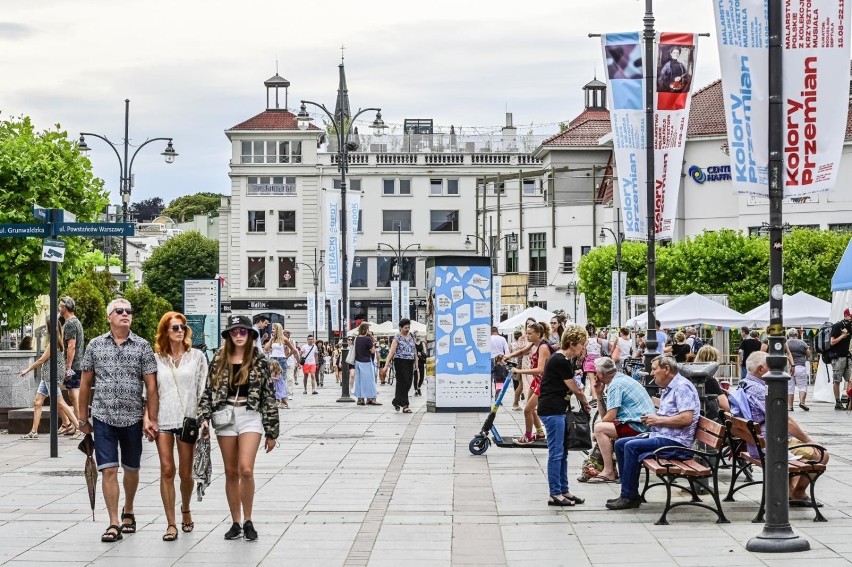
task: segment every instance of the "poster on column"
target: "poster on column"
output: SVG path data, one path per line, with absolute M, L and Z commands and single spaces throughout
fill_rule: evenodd
M 427 408 L 431 411 L 485 411 L 491 406 L 490 338 L 492 285 L 491 287 L 491 268 L 487 258 L 480 258 L 447 256 L 428 258 L 427 263 L 427 327 L 434 330 L 434 335 L 430 333 L 428 346 L 433 361 L 434 385 L 427 384 Z
M 317 319 L 317 313 L 315 307 L 315 295 L 313 292 L 309 292 L 306 294 L 307 312 L 307 328 L 312 334 L 316 327 Z
M 317 326 L 320 331 L 327 331 L 326 302 L 326 294 L 322 292 L 318 293 L 317 300 L 317 305 L 318 305 L 316 317 L 317 317 Z
M 783 181 L 785 198 L 797 197 L 811 193 L 830 190 L 836 183 L 847 122 L 836 118 L 847 116 L 850 49 L 845 37 L 850 25 L 850 10 L 844 9 L 845 0 L 787 0 L 778 4 L 782 11 L 783 28 L 782 82 L 784 113 Z M 739 192 L 768 196 L 768 165 L 769 61 L 768 16 L 765 0 L 740 0 L 735 4 L 716 1 L 714 5 L 733 187 Z

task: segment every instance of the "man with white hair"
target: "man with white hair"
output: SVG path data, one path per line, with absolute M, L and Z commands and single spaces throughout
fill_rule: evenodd
M 141 461 L 143 432 L 149 440 L 156 439 L 158 432 L 157 420 L 159 401 L 156 377 L 157 363 L 150 344 L 130 330 L 133 311 L 131 304 L 126 299 L 115 299 L 108 304 L 107 313 L 110 331 L 89 341 L 82 364 L 82 378 L 80 391 L 79 426 L 84 433 L 94 433 L 95 456 L 98 470 L 102 472 L 102 491 L 111 523 L 101 537 L 101 541 L 110 543 L 122 539 L 124 534 L 136 533 L 134 501 L 138 486 Z M 124 467 L 123 483 L 125 491 L 125 501 L 119 524 L 119 499 L 118 466 Z M 88 422 L 89 407 L 84 401 L 89 399 L 94 381 L 97 382 L 91 407 L 92 424 Z M 147 392 L 147 410 L 149 418 L 143 423 L 145 407 L 143 383 Z
M 632 437 L 648 431 L 649 427 L 642 423 L 642 416 L 654 413 L 654 406 L 650 396 L 642 385 L 632 378 L 618 371 L 615 363 L 610 357 L 600 357 L 594 361 L 597 381 L 594 387 L 596 398 L 603 400 L 604 387 L 607 386 L 606 400 L 597 408 L 602 419 L 594 426 L 594 436 L 602 455 L 604 468 L 598 475 L 589 479 L 589 483 L 616 482 L 613 458 L 613 447 L 616 440 L 627 437 Z
M 799 388 L 799 407 L 804 411 L 809 411 L 810 408 L 805 404 L 810 374 L 808 366 L 812 353 L 810 348 L 807 343 L 800 339 L 797 329 L 792 328 L 787 331 L 786 351 L 788 360 L 790 367 L 791 377 L 788 383 L 788 411 L 793 411 L 795 388 Z

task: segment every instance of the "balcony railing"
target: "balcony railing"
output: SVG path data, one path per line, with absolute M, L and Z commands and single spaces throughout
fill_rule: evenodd
M 247 184 L 247 195 L 254 196 L 277 196 L 296 195 L 296 186 L 289 184 Z

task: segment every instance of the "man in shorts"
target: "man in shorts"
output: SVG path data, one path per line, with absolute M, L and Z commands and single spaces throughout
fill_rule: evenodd
M 317 379 L 318 359 L 317 346 L 313 335 L 308 335 L 306 344 L 302 345 L 300 349 L 302 371 L 303 373 L 304 394 L 307 394 L 307 390 L 308 378 L 310 377 L 312 389 L 312 394 L 317 394 Z
M 842 410 L 846 409 L 841 402 L 840 383 L 846 380 L 848 388 L 852 375 L 852 353 L 850 353 L 850 339 L 852 339 L 852 310 L 846 308 L 843 315 L 843 319 L 832 326 L 828 357 L 832 366 L 833 374 L 833 390 L 836 401 L 835 410 Z
M 597 381 L 594 386 L 598 400 L 603 400 L 604 387 L 608 386 L 606 400 L 598 409 L 601 419 L 594 427 L 594 436 L 602 455 L 604 467 L 596 477 L 590 478 L 588 482 L 614 482 L 617 478 L 614 467 L 613 450 L 615 441 L 622 438 L 635 436 L 650 429 L 641 422 L 641 417 L 655 412 L 653 402 L 646 390 L 638 381 L 618 371 L 615 363 L 610 357 L 601 357 L 594 360 Z
M 812 353 L 810 347 L 803 341 L 799 338 L 799 334 L 797 329 L 792 328 L 787 331 L 787 341 L 785 346 L 791 371 L 791 377 L 788 383 L 788 411 L 794 411 L 794 398 L 795 390 L 798 386 L 800 400 L 799 407 L 804 411 L 809 411 L 809 407 L 805 403 L 810 375 L 809 366 Z
M 59 301 L 60 316 L 64 318 L 63 333 L 65 360 L 65 368 L 59 368 L 60 376 L 64 377 L 63 386 L 68 392 L 72 407 L 79 416 L 80 412 L 78 406 L 79 392 L 81 380 L 81 365 L 83 360 L 85 348 L 84 330 L 81 323 L 75 314 L 76 303 L 73 298 L 66 296 Z M 74 438 L 83 436 L 78 433 Z
M 102 490 L 110 521 L 109 526 L 101 537 L 101 541 L 110 543 L 123 539 L 123 534 L 136 533 L 134 501 L 138 485 L 142 451 L 142 434 L 152 441 L 158 434 L 158 389 L 156 377 L 157 363 L 149 343 L 130 331 L 133 309 L 126 299 L 115 299 L 108 304 L 107 311 L 110 331 L 91 340 L 82 363 L 81 400 L 88 400 L 94 383 L 97 383 L 91 408 L 92 424 L 88 420 L 88 405 L 81 401 L 79 409 L 79 428 L 85 433 L 94 433 L 95 455 L 98 469 L 102 474 Z M 124 468 L 123 483 L 126 494 L 119 524 L 119 499 L 118 468 L 120 464 Z M 143 396 L 143 383 L 147 392 L 147 407 Z M 142 423 L 146 406 L 149 418 Z

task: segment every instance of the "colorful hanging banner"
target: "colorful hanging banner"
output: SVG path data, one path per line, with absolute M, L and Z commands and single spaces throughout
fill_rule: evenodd
M 849 46 L 844 37 L 850 26 L 850 10 L 844 10 L 844 0 L 787 0 L 777 5 L 784 10 L 782 89 L 785 112 L 784 127 L 784 197 L 796 197 L 815 192 L 830 190 L 836 184 L 847 122 L 836 118 L 848 114 Z M 768 16 L 766 0 L 740 0 L 733 4 L 718 2 L 714 4 L 725 107 L 732 182 L 738 192 L 768 196 L 768 114 L 769 110 L 768 59 Z
M 326 262 L 324 267 L 326 278 L 326 296 L 333 301 L 342 297 L 343 278 L 342 273 L 343 251 L 341 245 L 341 226 L 342 218 L 340 204 L 340 196 L 331 190 L 324 191 L 326 227 Z M 347 196 L 347 273 L 350 280 L 353 268 L 358 235 L 358 223 L 361 195 L 360 191 L 348 191 Z M 343 314 L 344 325 L 348 325 L 349 315 L 349 309 L 347 305 Z M 349 282 L 345 282 L 348 290 Z
M 318 329 L 322 331 L 327 331 L 326 302 L 326 294 L 323 292 L 319 292 L 317 298 L 317 319 Z
M 313 333 L 316 328 L 317 320 L 317 312 L 315 302 L 315 294 L 312 292 L 307 292 L 306 296 L 307 310 L 307 323 L 306 323 L 308 332 Z

